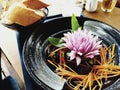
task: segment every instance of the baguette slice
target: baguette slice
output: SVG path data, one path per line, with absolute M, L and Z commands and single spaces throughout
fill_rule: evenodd
M 15 24 L 13 23 L 18 24 L 23 26 L 27 26 L 32 24 L 43 18 L 45 15 L 44 11 L 40 10 L 38 11 L 28 8 L 22 4 L 20 3 L 16 3 L 12 5 L 8 10 L 9 11 L 6 11 L 3 15 L 1 22 L 3 22 L 5 24 Z
M 12 7 L 12 4 L 22 1 L 20 0 L 1 0 L 7 3 L 6 4 L 4 9 L 6 12 L 11 5 Z
M 29 8 L 38 10 L 42 8 L 48 7 L 49 5 L 39 0 L 23 0 L 23 4 L 27 7 Z

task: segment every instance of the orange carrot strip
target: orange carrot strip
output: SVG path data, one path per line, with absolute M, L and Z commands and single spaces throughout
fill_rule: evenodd
M 59 54 L 60 58 L 59 56 L 60 60 L 60 64 L 61 66 L 65 63 L 64 56 L 64 51 L 60 50 L 60 56 Z

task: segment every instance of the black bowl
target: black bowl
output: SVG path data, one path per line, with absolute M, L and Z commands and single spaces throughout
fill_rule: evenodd
M 52 70 L 48 65 L 47 60 L 47 55 L 46 51 L 48 46 L 48 40 L 47 40 L 49 36 L 61 37 L 62 34 L 67 31 L 70 31 L 71 27 L 71 17 L 60 17 L 62 18 L 54 19 L 39 25 L 35 30 L 26 40 L 24 44 L 22 55 L 23 56 L 24 64 L 29 74 L 34 81 L 39 85 L 45 89 L 45 90 L 50 89 L 60 90 L 64 88 L 64 85 L 66 80 L 64 78 L 61 82 L 60 79 L 60 77 L 55 73 Z M 91 30 L 93 34 L 98 35 L 99 37 L 103 42 L 106 46 L 108 46 L 115 43 L 117 48 L 115 52 L 116 52 L 116 64 L 119 65 L 120 65 L 120 57 L 119 57 L 120 52 L 119 48 L 120 44 L 120 39 L 119 41 L 120 36 L 120 32 L 111 26 L 102 22 L 95 20 L 87 18 L 82 17 L 78 17 L 79 24 L 88 30 Z M 120 87 L 120 79 L 118 78 L 113 80 L 113 84 L 112 84 L 104 90 L 115 90 Z

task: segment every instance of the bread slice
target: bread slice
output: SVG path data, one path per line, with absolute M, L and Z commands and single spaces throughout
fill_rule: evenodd
M 5 24 L 10 24 L 8 25 L 13 24 L 15 24 L 13 23 L 18 24 L 23 26 L 27 26 L 32 24 L 38 21 L 39 20 L 41 20 L 44 16 L 45 18 L 46 13 L 45 15 L 45 12 L 41 9 L 47 7 L 48 5 L 41 1 L 37 0 L 25 0 L 21 1 L 17 0 L 19 2 L 13 3 L 14 0 L 12 0 L 10 4 L 9 3 L 8 7 L 1 16 L 1 22 Z M 10 5 L 12 6 L 9 6 Z
M 18 3 L 16 3 L 12 5 L 8 10 L 9 11 L 7 11 L 3 14 L 2 21 L 3 23 L 8 24 L 14 24 L 12 23 L 18 24 L 23 26 L 27 26 L 30 25 L 43 18 L 45 15 L 44 11 L 40 10 L 39 11 L 28 8 L 23 5 L 24 4 Z
M 36 9 L 37 10 L 43 8 L 50 6 L 49 5 L 39 0 L 23 0 L 23 4 L 27 7 L 32 9 Z
M 7 11 L 10 6 L 13 6 L 11 5 L 17 2 L 20 2 L 22 0 L 1 0 L 3 1 L 7 2 L 6 3 L 4 10 Z

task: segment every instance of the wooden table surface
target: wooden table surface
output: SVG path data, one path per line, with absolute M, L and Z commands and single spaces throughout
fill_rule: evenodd
M 16 76 L 17 74 L 19 78 L 15 78 L 20 80 L 18 82 L 20 81 L 20 88 L 23 88 L 24 90 L 24 80 L 22 70 L 20 59 L 19 53 L 17 40 L 16 35 L 16 31 L 12 29 L 10 29 L 6 27 L 1 24 L 0 25 L 0 47 L 7 57 L 7 58 L 10 62 L 11 63 L 11 67 L 14 67 L 12 68 L 17 72 L 11 72 L 11 71 L 12 69 L 9 69 L 7 66 L 8 69 L 6 70 L 10 71 L 10 73 L 15 73 Z M 7 63 L 6 64 L 8 67 Z
M 18 46 L 16 38 L 16 31 L 12 30 L 8 29 L 10 28 L 4 27 L 4 26 L 0 24 L 0 46 L 5 53 L 8 57 L 15 68 L 19 75 L 22 79 L 23 80 L 24 80 L 23 77 L 23 75 L 21 67 L 20 59 L 19 55 Z M 92 13 L 85 11 L 84 12 L 84 13 L 87 17 L 102 21 L 103 22 L 104 22 L 114 27 L 119 30 L 120 30 L 120 8 L 116 8 L 116 6 L 113 11 L 109 13 L 106 13 L 101 10 L 100 7 L 99 7 L 97 11 Z
M 120 8 L 115 7 L 112 12 L 108 13 L 107 12 L 103 12 L 100 7 L 100 3 L 96 12 L 90 12 L 84 11 L 84 13 L 87 17 L 101 21 L 106 23 L 110 25 L 119 30 L 120 30 Z

